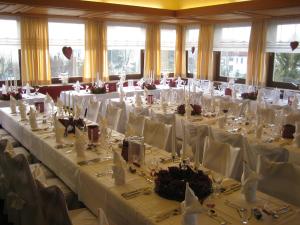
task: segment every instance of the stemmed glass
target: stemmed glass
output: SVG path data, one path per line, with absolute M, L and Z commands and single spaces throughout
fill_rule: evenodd
M 221 185 L 224 177 L 222 177 L 224 176 L 218 173 L 214 172 L 213 172 L 211 176 L 212 179 L 214 184 L 214 193 L 217 198 L 220 194 L 221 190 Z

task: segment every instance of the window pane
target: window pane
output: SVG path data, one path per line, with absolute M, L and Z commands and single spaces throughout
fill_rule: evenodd
M 109 66 L 108 70 L 110 75 L 117 75 L 126 73 L 127 74 L 141 74 L 141 54 L 140 56 L 141 51 L 138 49 L 111 49 L 113 50 L 108 50 L 108 58 Z
M 247 52 L 221 52 L 220 67 L 220 76 L 224 77 L 239 78 L 244 78 L 246 77 L 247 69 Z
M 161 73 L 174 73 L 175 63 L 175 56 L 176 36 L 176 30 L 174 26 L 170 26 L 164 25 L 161 29 L 160 38 L 161 36 Z
M 9 20 L 1 19 L 0 22 L 1 31 L 0 34 L 0 80 L 11 79 L 15 79 L 20 80 L 19 55 L 20 44 L 19 31 L 18 22 L 15 20 Z
M 296 83 L 300 83 L 300 53 L 292 54 L 294 53 L 276 53 L 275 56 L 274 62 L 274 66 L 273 81 L 277 82 Z
M 174 68 L 175 64 L 174 65 L 175 59 L 175 51 L 173 50 L 161 50 L 161 72 L 164 73 L 172 73 L 174 72 Z
M 197 71 L 197 54 L 198 56 L 197 48 L 194 52 L 193 54 L 191 50 L 188 50 L 188 73 L 196 75 Z
M 140 24 L 132 25 L 125 24 L 123 25 L 119 25 L 113 24 L 108 26 L 107 31 L 107 36 L 108 58 L 108 69 L 109 75 L 132 74 L 141 74 L 141 50 L 145 48 L 145 37 L 146 33 L 144 25 L 138 25 Z
M 49 22 L 49 51 L 50 55 L 51 69 L 52 77 L 58 77 L 59 75 L 78 76 L 83 76 L 84 56 L 84 28 L 84 24 L 74 23 L 65 23 Z M 72 47 L 73 52 L 70 60 L 65 57 L 62 51 L 63 46 Z

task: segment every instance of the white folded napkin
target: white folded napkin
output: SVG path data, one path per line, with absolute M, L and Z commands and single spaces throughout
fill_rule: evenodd
M 11 94 L 10 97 L 10 103 L 11 113 L 16 113 L 16 109 L 17 101 Z
M 38 126 L 36 118 L 36 111 L 31 107 L 30 106 L 29 117 L 29 122 L 32 130 L 37 130 L 38 128 Z
M 31 88 L 29 84 L 30 83 L 26 83 L 25 90 L 26 88 L 26 95 L 29 95 L 31 91 L 30 92 Z
M 149 94 L 149 91 L 145 86 L 144 91 L 144 99 L 148 99 L 147 98 Z
M 256 138 L 259 139 L 261 139 L 263 132 L 263 125 L 258 125 L 256 128 L 255 135 L 256 133 Z
M 13 157 L 16 155 L 16 154 L 14 150 L 14 148 L 11 142 L 9 141 L 7 141 L 7 146 L 6 144 L 5 152 L 8 152 L 12 158 Z
M 180 78 L 182 77 L 178 77 L 176 81 L 177 85 L 177 87 L 181 87 L 182 86 L 184 81 Z
M 191 118 L 191 114 L 192 110 L 193 110 L 191 105 L 188 103 L 186 103 L 185 106 L 185 115 L 186 119 L 190 119 Z
M 221 130 L 222 129 L 224 128 L 226 124 L 227 118 L 226 116 L 220 116 L 218 119 L 218 126 Z
M 64 104 L 62 100 L 59 98 L 57 98 L 57 100 L 56 105 L 58 109 L 63 109 Z
M 198 200 L 197 196 L 195 196 L 194 191 L 189 187 L 189 183 L 187 181 L 186 185 L 185 196 L 185 200 L 181 203 L 182 213 L 183 213 L 182 218 L 182 225 L 197 225 L 198 223 L 198 218 L 199 214 L 204 212 L 206 211 L 202 206 Z
M 82 109 L 81 105 L 77 104 L 76 103 L 75 108 L 74 119 L 76 120 L 80 118 L 82 110 Z
M 255 202 L 256 198 L 256 193 L 259 177 L 259 176 L 255 171 L 251 170 L 251 169 L 248 164 L 244 162 L 243 165 L 243 173 L 241 179 L 242 187 L 241 192 L 244 194 L 246 201 L 251 202 Z
M 120 101 L 120 102 L 124 102 L 125 98 L 125 93 L 123 89 L 123 87 L 120 87 L 119 97 Z
M 263 93 L 262 89 L 259 89 L 257 95 L 257 100 L 258 102 L 262 102 L 263 100 Z
M 7 94 L 7 88 L 5 84 L 2 84 L 2 94 Z
M 98 225 L 109 225 L 108 220 L 102 208 L 99 208 L 97 209 L 98 213 Z
M 63 139 L 65 130 L 65 128 L 61 122 L 55 118 L 54 121 L 54 127 L 56 142 L 57 144 L 61 144 L 63 143 Z
M 80 92 L 80 89 L 84 87 L 82 86 L 81 86 L 79 81 L 75 81 L 77 82 L 73 85 L 73 87 L 76 92 Z
M 145 161 L 145 151 L 144 138 L 134 136 L 128 138 L 128 161 L 129 163 L 136 162 L 140 164 L 140 165 L 144 165 Z
M 85 155 L 84 151 L 86 143 L 85 138 L 86 140 L 85 136 L 81 130 L 76 127 L 75 128 L 75 142 L 74 147 L 77 154 L 77 157 L 85 157 Z
M 26 106 L 23 101 L 18 101 L 19 105 L 19 109 L 21 117 L 22 122 L 23 121 L 27 119 L 26 108 Z
M 112 177 L 114 178 L 116 186 L 117 185 L 121 185 L 125 184 L 126 180 L 126 162 L 123 158 L 120 153 L 118 153 L 114 148 L 113 153 L 113 161 L 114 165 L 112 167 L 113 173 Z

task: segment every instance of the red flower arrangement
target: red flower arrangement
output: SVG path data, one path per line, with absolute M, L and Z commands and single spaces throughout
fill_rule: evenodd
M 191 115 L 200 115 L 202 111 L 202 109 L 200 105 L 196 105 L 190 104 L 192 108 L 192 109 Z M 177 113 L 183 115 L 184 115 L 186 111 L 185 110 L 185 104 L 181 104 L 183 105 L 179 105 L 177 108 Z
M 21 93 L 17 92 L 18 93 L 12 92 L 5 94 L 1 94 L 0 96 L 0 100 L 8 101 L 10 100 L 10 96 L 12 96 L 17 100 L 23 99 L 22 98 L 22 97 Z
M 105 94 L 106 92 L 106 87 L 105 86 L 101 87 L 92 86 L 91 89 L 90 88 L 92 94 Z

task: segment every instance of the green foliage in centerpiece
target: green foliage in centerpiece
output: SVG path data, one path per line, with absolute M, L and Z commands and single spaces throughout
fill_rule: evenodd
M 90 88 L 92 94 L 105 94 L 106 92 L 106 87 L 105 86 L 101 87 L 92 86 L 91 89 Z

